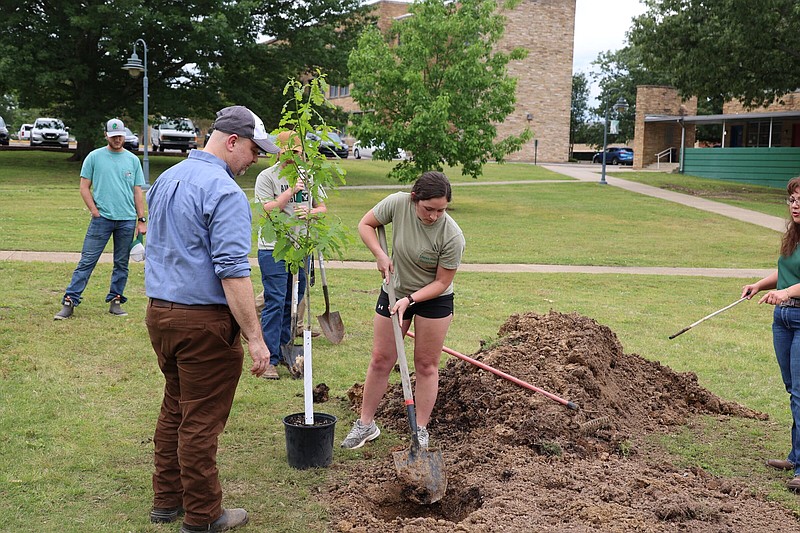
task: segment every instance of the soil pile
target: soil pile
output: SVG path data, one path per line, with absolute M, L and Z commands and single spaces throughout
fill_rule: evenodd
M 790 512 L 751 494 L 745 487 L 715 478 L 699 468 L 675 469 L 662 458 L 637 453 L 639 438 L 646 434 L 684 423 L 692 416 L 700 413 L 762 418 L 767 416 L 720 399 L 698 385 L 695 374 L 678 372 L 634 354 L 625 354 L 614 332 L 584 316 L 551 312 L 546 315 L 512 315 L 500 329 L 498 342 L 471 357 L 579 405 L 579 410 L 570 410 L 560 403 L 498 377 L 467 362 L 452 358 L 441 372 L 439 398 L 429 427 L 433 445 L 443 450 L 449 483 L 446 498 L 431 506 L 420 506 L 403 499 L 391 456 L 346 464 L 348 480 L 329 489 L 332 523 L 337 531 L 396 531 L 401 532 L 454 531 L 486 532 L 499 531 L 658 531 L 794 531 L 800 526 Z M 378 423 L 402 435 L 408 433 L 400 385 L 390 388 L 378 412 Z M 347 393 L 356 410 L 361 399 L 359 386 Z

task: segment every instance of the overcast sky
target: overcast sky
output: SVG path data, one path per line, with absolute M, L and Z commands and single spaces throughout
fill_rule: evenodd
M 643 13 L 646 8 L 637 0 L 576 0 L 575 33 L 573 68 L 573 73 L 584 72 L 592 84 L 591 72 L 595 69 L 591 64 L 601 52 L 618 50 L 623 47 L 625 40 L 625 33 L 630 27 L 632 18 Z M 590 93 L 590 106 L 597 106 L 595 100 L 599 92 L 596 86 L 592 85 Z

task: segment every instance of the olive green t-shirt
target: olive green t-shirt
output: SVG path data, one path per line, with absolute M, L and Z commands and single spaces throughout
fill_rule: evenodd
M 446 213 L 433 224 L 425 225 L 417 217 L 410 193 L 400 192 L 390 195 L 373 207 L 373 214 L 382 225 L 392 224 L 392 248 L 391 255 L 396 274 L 392 279 L 398 298 L 412 293 L 434 281 L 438 266 L 455 271 L 460 265 L 466 243 L 463 234 L 457 223 Z M 441 295 L 453 294 L 453 283 Z
M 776 288 L 780 290 L 784 289 L 796 284 L 800 283 L 800 246 L 788 257 L 780 256 L 778 260 L 778 279 Z

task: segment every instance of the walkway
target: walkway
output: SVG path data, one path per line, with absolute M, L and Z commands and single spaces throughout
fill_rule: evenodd
M 669 267 L 624 267 L 526 264 L 464 264 L 458 269 L 465 272 L 544 273 L 630 274 L 651 275 L 750 278 L 761 278 L 771 273 L 774 269 L 737 269 Z M 786 223 L 784 219 L 680 193 L 670 191 L 606 175 L 608 185 L 673 202 L 757 225 L 779 232 L 785 231 Z M 56 262 L 77 263 L 81 253 L 62 252 L 0 251 L 0 260 Z M 543 168 L 571 177 L 582 182 L 600 182 L 601 167 L 596 165 L 578 164 L 542 164 Z M 375 268 L 374 262 L 337 261 L 327 260 L 326 267 L 334 269 L 370 270 Z M 525 181 L 504 182 L 509 184 L 574 183 L 561 180 L 533 180 Z M 495 186 L 498 182 L 469 182 L 453 186 Z M 347 188 L 359 188 L 396 189 L 403 186 L 356 186 Z M 101 256 L 100 262 L 109 263 L 113 261 L 111 254 L 106 253 Z M 614 167 L 613 172 L 623 172 L 631 170 Z M 251 259 L 252 265 L 257 266 L 257 259 Z

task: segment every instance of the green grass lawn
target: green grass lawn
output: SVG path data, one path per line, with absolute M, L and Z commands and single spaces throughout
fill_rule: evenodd
M 0 262 L 0 389 L 0 531 L 143 532 L 174 531 L 177 527 L 149 525 L 146 515 L 151 503 L 152 435 L 164 385 L 143 322 L 146 301 L 142 263 L 131 263 L 126 318 L 112 317 L 103 302 L 112 266 L 98 265 L 74 319 L 52 321 L 75 264 Z M 456 278 L 456 316 L 445 344 L 465 354 L 474 354 L 482 341 L 491 341 L 511 313 L 579 312 L 614 330 L 628 354 L 633 352 L 682 372 L 696 372 L 700 384 L 722 397 L 771 415 L 769 423 L 709 418 L 650 441 L 674 454 L 676 464 L 700 465 L 713 474 L 737 478 L 800 513 L 800 499 L 781 489 L 781 476 L 757 466 L 764 458 L 785 456 L 791 419 L 771 345 L 771 308 L 747 301 L 670 341 L 667 336 L 736 300 L 747 279 L 627 275 L 459 273 Z M 561 264 L 770 267 L 776 261 L 779 233 L 609 187 L 566 181 L 562 184 L 522 184 L 455 188 L 452 214 L 465 230 L 468 263 L 508 262 Z M 302 383 L 286 377 L 276 382 L 257 379 L 243 372 L 232 414 L 220 444 L 219 463 L 226 504 L 250 510 L 252 531 L 321 532 L 329 530 L 326 511 L 317 498 L 318 491 L 341 476 L 341 468 L 363 458 L 386 453 L 399 439 L 387 431 L 373 446 L 346 452 L 337 447 L 355 417 L 344 400 L 347 389 L 364 378 L 371 345 L 371 322 L 379 279 L 376 270 L 328 270 L 332 311 L 340 311 L 346 330 L 345 341 L 334 346 L 322 337 L 314 339 L 314 383 L 326 382 L 332 400 L 316 409 L 338 416 L 333 466 L 324 470 L 298 471 L 287 466 L 282 417 L 303 410 Z M 0 151 L 0 249 L 79 251 L 87 224 L 77 189 L 77 167 L 57 154 Z M 387 191 L 341 190 L 329 198 L 330 210 L 350 226 Z M 528 165 L 489 166 L 486 182 L 507 180 L 494 172 L 519 171 L 515 181 L 550 179 L 548 171 Z M 366 182 L 380 183 L 387 163 L 348 160 L 347 168 Z M 784 199 L 784 193 L 752 197 L 764 209 Z M 323 313 L 319 284 L 311 294 L 312 315 Z M 358 243 L 347 252 L 347 259 L 370 259 Z M 157 156 L 151 162 L 160 172 L 178 159 Z M 243 188 L 252 187 L 253 170 L 242 181 Z

